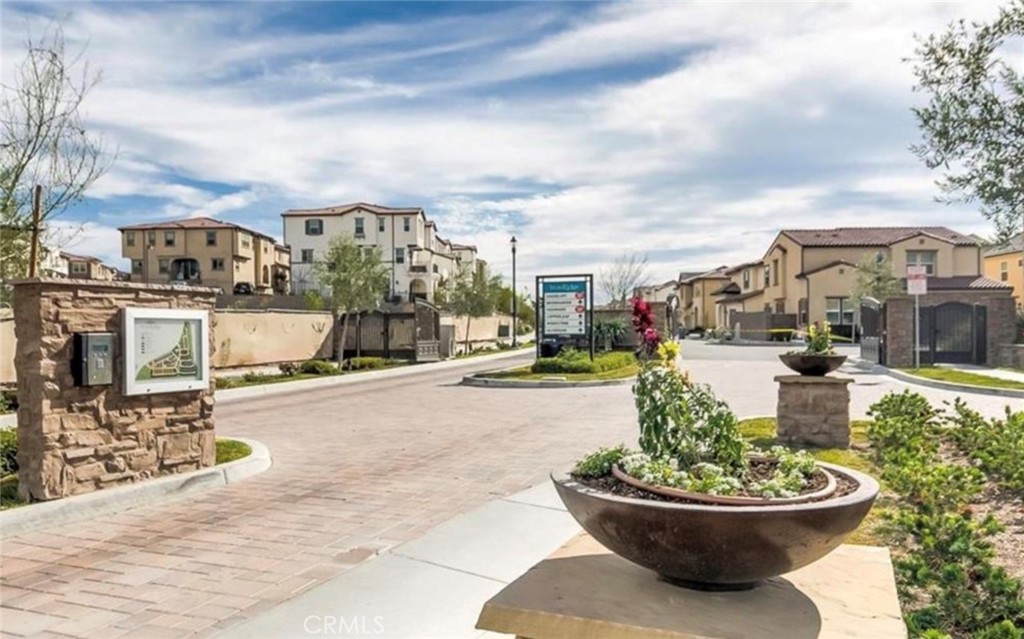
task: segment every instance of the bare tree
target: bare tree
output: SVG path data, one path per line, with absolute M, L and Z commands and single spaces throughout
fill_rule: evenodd
M 100 137 L 86 130 L 81 110 L 85 98 L 100 80 L 100 72 L 92 70 L 80 53 L 68 57 L 63 30 L 60 24 L 51 24 L 38 40 L 29 35 L 26 41 L 27 55 L 14 72 L 12 85 L 3 84 L 3 96 L 0 102 L 0 262 L 4 265 L 0 275 L 4 280 L 27 273 L 29 236 L 33 223 L 32 207 L 33 191 L 36 185 L 41 185 L 40 220 L 41 232 L 46 233 L 46 222 L 83 197 L 86 189 L 108 169 L 114 156 L 106 154 Z
M 599 271 L 597 284 L 602 293 L 609 298 L 612 304 L 621 307 L 625 307 L 637 288 L 645 284 L 647 277 L 648 260 L 647 255 L 627 251 Z

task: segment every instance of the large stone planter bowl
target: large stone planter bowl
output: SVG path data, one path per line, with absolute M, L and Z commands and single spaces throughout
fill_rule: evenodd
M 817 502 L 785 505 L 735 506 L 675 503 L 620 496 L 588 487 L 565 475 L 552 478 L 559 495 L 571 514 L 588 533 L 611 551 L 632 562 L 655 571 L 669 581 L 681 585 L 706 589 L 730 590 L 750 588 L 762 580 L 796 570 L 819 559 L 837 547 L 864 519 L 878 494 L 879 484 L 869 476 L 843 467 L 823 463 L 819 465 L 839 475 L 846 475 L 859 483 L 858 489 L 849 494 Z
M 816 355 L 794 354 L 780 354 L 779 358 L 787 367 L 801 375 L 810 376 L 824 376 L 838 369 L 848 358 L 844 355 Z

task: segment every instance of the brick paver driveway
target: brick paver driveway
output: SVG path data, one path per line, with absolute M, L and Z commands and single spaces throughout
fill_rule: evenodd
M 337 575 L 383 549 L 414 538 L 435 525 L 488 500 L 543 482 L 549 469 L 565 467 L 594 445 L 635 441 L 634 415 L 628 387 L 558 390 L 475 389 L 455 385 L 465 371 L 495 365 L 477 363 L 458 370 L 423 372 L 407 377 L 219 406 L 216 411 L 219 434 L 253 437 L 270 446 L 274 468 L 244 482 L 164 504 L 2 540 L 0 636 L 138 638 L 154 639 L 213 635 Z M 684 356 L 696 379 L 711 383 L 743 416 L 774 413 L 774 375 L 784 372 L 772 349 L 756 350 L 684 344 Z M 885 390 L 903 387 L 870 375 L 857 375 L 852 411 L 858 415 Z M 975 404 L 993 414 L 1008 401 L 985 396 Z M 952 398 L 953 393 L 927 392 L 934 399 Z

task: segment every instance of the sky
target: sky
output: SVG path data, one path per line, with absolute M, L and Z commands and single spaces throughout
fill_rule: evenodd
M 127 270 L 120 253 L 118 226 L 199 216 L 220 218 L 281 238 L 283 210 L 364 201 L 389 206 L 421 206 L 446 238 L 476 246 L 495 272 L 510 276 L 509 237 L 517 236 L 519 289 L 535 275 L 596 271 L 628 250 L 648 254 L 650 282 L 671 280 L 678 272 L 758 260 L 781 228 L 942 224 L 969 233 L 990 234 L 991 225 L 972 207 L 936 203 L 935 178 L 908 148 L 920 139 L 911 109 L 925 99 L 914 91 L 910 63 L 917 35 L 939 31 L 953 19 L 989 19 L 999 7 L 989 3 L 864 2 L 848 3 L 697 2 L 545 3 L 172 2 L 0 3 L 0 70 L 7 85 L 24 53 L 26 33 L 40 33 L 50 19 L 62 18 L 70 49 L 80 52 L 103 76 L 84 104 L 86 122 L 117 155 L 110 169 L 57 224 L 81 230 L 66 250 L 94 255 Z

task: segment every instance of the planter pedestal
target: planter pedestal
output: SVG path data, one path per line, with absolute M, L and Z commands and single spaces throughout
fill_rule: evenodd
M 887 548 L 843 545 L 823 559 L 780 578 L 773 578 L 749 591 L 723 593 L 688 590 L 660 581 L 653 573 L 611 553 L 587 535 L 579 535 L 485 603 L 476 626 L 480 629 L 515 635 L 523 639 L 563 639 L 573 637 L 594 639 L 735 639 L 740 637 L 755 639 L 902 639 L 906 636 Z
M 848 378 L 792 375 L 781 375 L 774 378 L 779 384 L 779 393 L 777 409 L 777 436 L 780 441 L 789 444 L 801 444 L 834 448 L 848 448 L 850 439 L 849 409 L 850 397 L 848 386 L 853 380 Z

